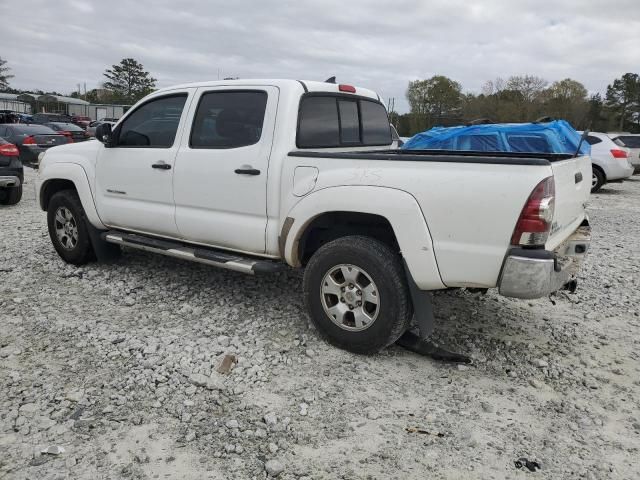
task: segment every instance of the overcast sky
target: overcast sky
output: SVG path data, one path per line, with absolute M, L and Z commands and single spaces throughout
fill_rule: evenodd
M 447 0 L 326 0 L 316 1 L 172 0 L 0 0 L 1 35 L 0 56 L 8 61 L 15 78 L 10 81 L 14 88 L 54 90 L 67 94 L 86 82 L 87 90 L 100 86 L 104 69 L 126 57 L 136 58 L 158 81 L 159 88 L 181 82 L 216 79 L 231 76 L 245 78 L 288 78 L 322 80 L 335 74 L 340 82 L 364 86 L 377 90 L 384 99 L 395 97 L 398 111 L 407 111 L 405 93 L 408 81 L 441 73 L 460 82 L 465 91 L 478 92 L 485 80 L 517 74 L 536 74 L 551 81 L 571 77 L 583 82 L 590 92 L 605 92 L 607 84 L 627 71 L 640 73 L 640 0 L 495 0 L 491 1 Z

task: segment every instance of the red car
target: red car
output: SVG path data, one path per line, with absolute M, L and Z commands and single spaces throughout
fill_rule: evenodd
M 84 129 L 86 129 L 92 121 L 90 117 L 86 116 L 73 116 L 71 120 L 72 122 L 73 123 L 79 126 Z

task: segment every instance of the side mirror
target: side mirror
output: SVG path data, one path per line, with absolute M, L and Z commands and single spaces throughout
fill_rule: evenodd
M 96 129 L 95 137 L 104 144 L 106 148 L 112 147 L 112 128 L 111 124 L 107 123 L 101 123 Z

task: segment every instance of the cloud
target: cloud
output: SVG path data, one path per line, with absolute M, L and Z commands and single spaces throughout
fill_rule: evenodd
M 104 70 L 124 57 L 135 57 L 157 78 L 159 86 L 228 76 L 323 79 L 336 74 L 338 80 L 375 89 L 385 98 L 394 97 L 400 110 L 408 109 L 404 95 L 409 80 L 443 74 L 460 82 L 466 91 L 479 92 L 485 80 L 528 72 L 552 81 L 568 77 L 582 81 L 591 92 L 604 91 L 610 81 L 628 71 L 638 71 L 640 56 L 640 3 L 636 0 L 611 0 L 605 5 L 598 2 L 543 0 L 497 0 L 472 3 L 462 0 L 400 0 L 393 2 L 377 0 L 320 0 L 291 2 L 147 0 L 101 2 L 30 0 L 30 10 L 38 13 L 25 21 L 21 8 L 6 8 L 3 14 L 3 44 L 0 56 L 8 60 L 14 76 L 12 86 L 69 92 L 86 82 L 88 89 L 100 85 Z

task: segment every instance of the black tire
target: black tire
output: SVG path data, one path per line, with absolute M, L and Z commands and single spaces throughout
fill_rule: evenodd
M 21 185 L 17 187 L 8 187 L 0 189 L 0 205 L 15 205 L 21 201 L 23 189 L 22 185 Z
M 305 269 L 303 284 L 305 304 L 312 321 L 320 333 L 329 343 L 354 353 L 369 354 L 375 353 L 395 342 L 408 328 L 412 317 L 412 304 L 400 255 L 392 251 L 389 246 L 373 238 L 362 236 L 347 236 L 332 241 L 324 245 L 315 252 Z M 329 298 L 321 291 L 326 274 L 338 268 L 342 265 L 350 265 L 365 272 L 355 284 L 360 296 L 364 294 L 358 285 L 365 284 L 369 276 L 376 288 L 377 315 L 366 328 L 358 331 L 347 330 L 348 326 L 339 326 L 325 310 Z M 347 311 L 343 316 L 347 323 L 352 322 L 353 314 Z M 362 310 L 369 304 L 365 300 Z
M 87 219 L 79 198 L 75 190 L 64 190 L 56 193 L 52 196 L 48 206 L 47 213 L 48 227 L 49 235 L 55 249 L 59 255 L 65 262 L 76 265 L 83 265 L 95 258 L 87 226 Z M 70 213 L 77 232 L 77 239 L 74 245 L 67 243 L 66 247 L 58 236 L 56 227 L 60 225 L 59 221 L 57 224 L 56 215 L 62 207 Z
M 591 193 L 595 193 L 600 190 L 602 186 L 606 183 L 606 179 L 603 171 L 596 167 L 592 167 L 592 184 Z

